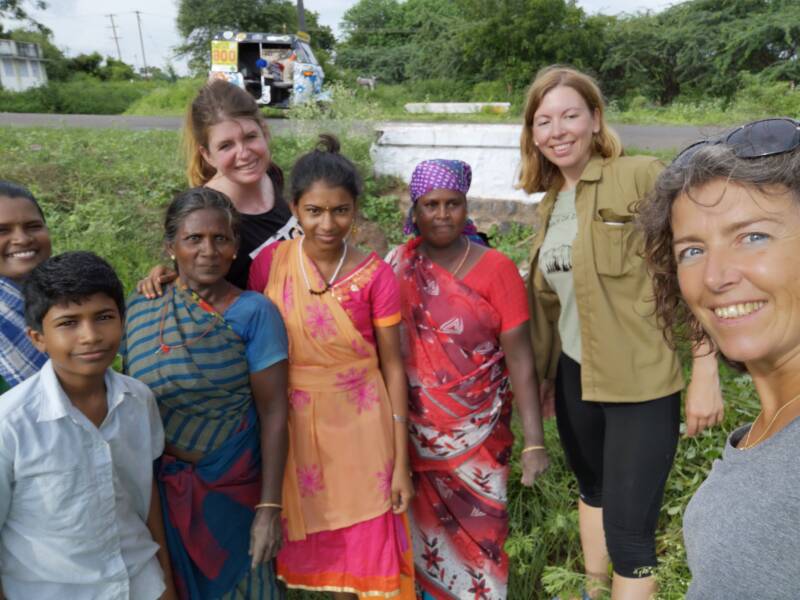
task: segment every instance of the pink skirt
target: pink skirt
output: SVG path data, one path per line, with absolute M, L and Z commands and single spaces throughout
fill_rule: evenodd
M 394 514 L 389 511 L 378 517 L 337 530 L 319 532 L 308 535 L 305 540 L 289 541 L 284 536 L 284 543 L 277 557 L 277 576 L 289 587 L 316 591 L 347 592 L 367 597 L 379 597 L 414 598 L 413 565 L 407 516 Z

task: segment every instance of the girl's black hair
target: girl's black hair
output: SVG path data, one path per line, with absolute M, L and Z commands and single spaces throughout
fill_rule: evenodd
M 175 196 L 166 211 L 164 225 L 164 240 L 169 243 L 174 241 L 181 223 L 191 214 L 196 211 L 206 209 L 215 209 L 227 216 L 228 222 L 235 237 L 239 239 L 240 213 L 236 210 L 228 196 L 221 192 L 207 187 L 196 187 L 182 192 Z
M 330 134 L 321 134 L 314 150 L 300 157 L 295 163 L 292 169 L 290 186 L 292 202 L 296 205 L 300 199 L 316 182 L 321 182 L 332 188 L 340 187 L 346 189 L 356 203 L 362 191 L 362 179 L 354 163 L 339 152 L 340 146 L 338 139 Z
M 0 197 L 15 198 L 23 198 L 28 200 L 33 203 L 40 215 L 43 221 L 45 221 L 44 213 L 34 196 L 28 189 L 22 186 L 6 180 L 0 180 Z

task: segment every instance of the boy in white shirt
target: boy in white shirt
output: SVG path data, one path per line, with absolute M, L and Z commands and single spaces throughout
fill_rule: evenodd
M 105 261 L 90 252 L 70 252 L 48 259 L 33 270 L 24 284 L 25 316 L 33 344 L 51 357 L 41 371 L 0 397 L 0 599 L 19 600 L 152 600 L 175 597 L 165 544 L 159 497 L 154 485 L 152 463 L 163 452 L 163 428 L 153 396 L 147 385 L 111 370 L 123 332 L 124 292 L 115 272 Z

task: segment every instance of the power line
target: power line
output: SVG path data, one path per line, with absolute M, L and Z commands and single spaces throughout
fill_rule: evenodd
M 122 58 L 119 43 L 119 37 L 117 34 L 116 25 L 114 21 L 114 15 L 112 14 L 105 15 L 110 19 L 111 27 L 113 34 L 112 36 L 115 42 L 119 61 L 122 62 Z
M 176 15 L 168 16 L 170 15 L 165 15 L 143 11 L 134 11 L 136 12 L 144 15 L 157 17 L 174 21 L 176 19 Z
M 143 71 L 146 77 L 148 72 L 145 50 L 142 33 L 141 20 L 140 15 L 140 11 L 134 11 L 136 15 L 139 35 L 141 49 L 144 68 Z
M 298 22 L 299 27 L 299 31 L 306 32 L 306 28 L 304 11 L 304 7 L 303 0 L 297 0 Z

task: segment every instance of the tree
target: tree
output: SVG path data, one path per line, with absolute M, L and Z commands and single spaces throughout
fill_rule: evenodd
M 31 17 L 25 8 L 25 4 L 30 4 L 34 9 L 43 10 L 47 7 L 47 3 L 43 0 L 30 0 L 30 3 L 26 0 L 0 0 L 0 19 L 7 19 L 27 22 L 32 26 L 42 32 L 49 32 L 49 29 Z
M 588 19 L 582 9 L 572 0 L 499 0 L 493 3 L 487 3 L 480 0 L 462 0 L 469 25 L 461 30 L 462 63 L 458 70 L 471 74 L 480 79 L 501 79 L 516 88 L 525 87 L 541 67 L 556 63 L 566 63 L 592 72 L 603 49 L 603 21 Z
M 101 79 L 103 56 L 97 52 L 89 54 L 83 53 L 68 59 L 69 63 L 69 69 L 74 77 L 75 74 L 83 74 Z
M 572 0 L 359 0 L 343 16 L 345 39 L 339 46 L 337 64 L 360 74 L 373 74 L 390 83 L 434 79 L 453 81 L 440 87 L 456 98 L 455 88 L 486 82 L 501 82 L 485 86 L 494 95 L 497 89 L 522 90 L 540 68 L 555 63 L 568 63 L 597 76 L 606 95 L 616 100 L 642 96 L 665 105 L 682 96 L 691 100 L 708 97 L 729 100 L 745 85 L 753 87 L 753 76 L 764 82 L 800 82 L 800 2 L 796 0 L 688 0 L 661 11 L 619 16 L 588 15 Z
M 525 87 L 540 67 L 556 62 L 568 62 L 582 68 L 596 69 L 604 46 L 603 37 L 608 19 L 589 17 L 571 0 L 405 0 L 360 0 L 345 13 L 343 22 L 346 38 L 339 50 L 339 64 L 361 72 L 379 75 L 388 81 L 439 79 L 457 79 L 462 85 L 488 81 L 501 81 L 504 89 Z
M 743 83 L 743 74 L 752 74 L 775 80 L 796 81 L 800 78 L 798 51 L 800 44 L 800 5 L 794 0 L 692 0 L 669 8 L 661 13 L 647 13 L 621 18 L 615 27 L 609 30 L 606 57 L 601 67 L 601 74 L 608 90 L 621 97 L 639 94 L 667 105 L 678 97 L 731 99 Z
M 414 36 L 414 31 L 406 29 L 403 23 L 403 6 L 396 0 L 361 0 L 345 12 L 342 23 L 346 39 L 337 49 L 337 65 L 347 68 L 364 75 L 376 76 L 384 82 L 399 82 L 405 80 L 405 65 L 407 61 L 407 47 Z
M 189 64 L 191 69 L 198 74 L 207 72 L 210 61 L 210 41 L 215 34 L 227 30 L 255 32 L 290 33 L 298 30 L 297 9 L 291 0 L 226 0 L 222 3 L 218 0 L 180 0 L 176 24 L 180 34 L 184 39 L 184 43 L 177 48 L 178 54 L 190 57 Z M 313 49 L 332 50 L 335 39 L 329 27 L 319 25 L 317 12 L 304 10 L 307 32 L 311 35 Z
M 100 70 L 100 78 L 104 80 L 113 81 L 127 81 L 140 78 L 134 67 L 122 61 L 110 57 L 106 57 L 105 64 Z
M 162 81 L 171 83 L 175 83 L 179 78 L 178 74 L 174 66 L 169 62 L 167 62 L 163 69 L 156 66 L 148 66 L 145 70 L 144 68 L 140 69 L 141 75 L 152 81 Z
M 407 57 L 405 65 L 405 76 L 409 79 L 434 78 L 445 79 L 451 78 L 458 69 L 463 51 L 460 42 L 459 33 L 468 26 L 468 20 L 458 0 L 406 0 L 403 4 L 402 26 L 406 30 L 415 31 L 413 38 L 406 37 Z

